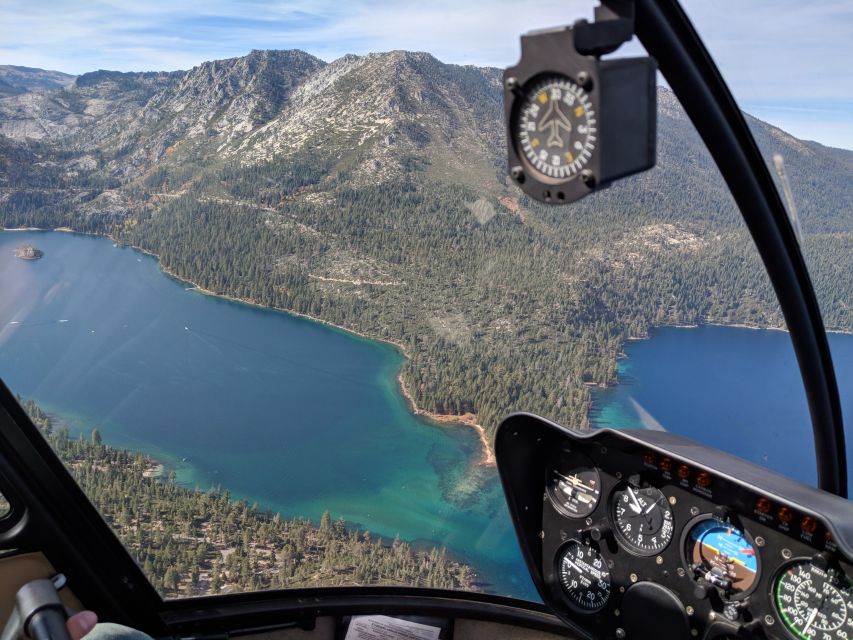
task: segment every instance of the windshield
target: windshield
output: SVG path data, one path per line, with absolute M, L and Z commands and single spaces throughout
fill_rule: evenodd
M 492 439 L 504 415 L 529 410 L 581 431 L 599 427 L 668 429 L 813 484 L 816 478 L 809 418 L 798 370 L 776 298 L 732 198 L 695 130 L 668 87 L 658 87 L 658 167 L 568 207 L 545 207 L 523 196 L 506 178 L 500 68 L 517 61 L 520 32 L 591 16 L 591 6 L 542 6 L 519 19 L 512 7 L 313 5 L 305 9 L 259 4 L 252 19 L 235 6 L 215 4 L 205 14 L 176 2 L 132 8 L 64 6 L 47 12 L 21 1 L 0 11 L 0 166 L 0 374 L 160 593 L 169 598 L 269 589 L 353 585 L 433 587 L 538 599 L 520 554 L 495 468 Z M 825 257 L 815 281 L 838 330 L 853 330 L 850 190 L 853 152 L 807 143 L 767 123 L 752 120 L 757 134 L 801 150 L 784 156 L 805 220 L 823 220 L 814 253 Z M 850 335 L 837 335 L 832 346 L 853 355 Z M 839 373 L 848 404 L 853 374 Z M 776 33 L 753 35 L 771 51 Z

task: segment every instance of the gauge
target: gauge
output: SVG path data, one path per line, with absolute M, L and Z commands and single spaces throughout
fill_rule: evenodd
M 608 601 L 610 590 L 610 575 L 604 560 L 596 549 L 573 540 L 566 544 L 558 555 L 557 568 L 560 586 L 575 609 L 583 613 L 591 613 L 602 609 Z
M 843 575 L 831 569 L 824 569 L 805 559 L 793 562 L 782 570 L 777 577 L 774 589 L 774 600 L 784 625 L 795 637 L 804 639 L 817 638 L 824 640 L 846 639 L 853 634 L 853 591 L 849 582 Z
M 521 100 L 514 129 L 520 154 L 541 180 L 554 184 L 567 181 L 577 175 L 588 164 L 596 144 L 596 118 L 588 95 L 580 86 L 565 76 L 551 75 L 534 82 Z
M 731 524 L 712 517 L 706 517 L 701 519 L 688 530 L 685 545 L 685 556 L 695 578 L 700 578 L 717 587 L 727 594 L 737 594 L 750 591 L 754 585 L 758 576 L 758 557 L 755 547 L 743 532 Z
M 639 555 L 648 556 L 658 553 L 665 549 L 671 540 L 674 532 L 673 515 L 666 498 L 661 491 L 653 487 L 639 488 L 631 484 L 627 484 L 613 493 L 611 505 L 611 513 L 617 538 L 625 547 Z
M 573 518 L 584 518 L 591 514 L 598 504 L 601 492 L 601 483 L 599 473 L 588 458 L 564 450 L 554 460 L 550 468 L 547 484 L 547 494 L 554 508 L 562 515 Z

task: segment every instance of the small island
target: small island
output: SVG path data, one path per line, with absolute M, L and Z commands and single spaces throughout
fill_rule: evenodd
M 36 260 L 42 258 L 44 254 L 41 250 L 36 248 L 29 244 L 25 244 L 18 247 L 15 252 L 15 257 L 25 260 Z

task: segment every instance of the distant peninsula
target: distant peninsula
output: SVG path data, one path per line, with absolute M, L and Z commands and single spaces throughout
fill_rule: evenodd
M 25 260 L 36 260 L 42 258 L 44 254 L 44 252 L 28 244 L 24 244 L 16 248 L 15 253 L 15 257 Z

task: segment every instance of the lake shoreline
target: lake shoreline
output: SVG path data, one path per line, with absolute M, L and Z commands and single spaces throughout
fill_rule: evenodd
M 289 309 L 261 304 L 253 300 L 219 293 L 209 290 L 164 266 L 158 255 L 139 246 L 123 243 L 109 235 L 76 231 L 68 227 L 60 227 L 52 229 L 31 227 L 23 228 L 5 228 L 1 231 L 36 231 L 40 232 L 57 231 L 106 238 L 122 246 L 128 247 L 155 258 L 161 271 L 170 277 L 192 286 L 192 288 L 203 294 L 264 309 L 277 311 L 325 325 L 358 337 L 376 342 L 386 343 L 397 349 L 406 360 L 411 359 L 408 351 L 403 343 L 389 338 L 379 338 L 360 331 L 338 325 L 321 318 Z M 496 458 L 485 428 L 477 422 L 477 414 L 467 413 L 462 415 L 433 413 L 418 407 L 414 397 L 406 386 L 401 370 L 396 378 L 401 393 L 407 402 L 413 415 L 424 417 L 440 425 L 450 424 L 468 426 L 476 431 L 482 447 L 482 458 L 478 464 L 485 466 L 496 466 Z

